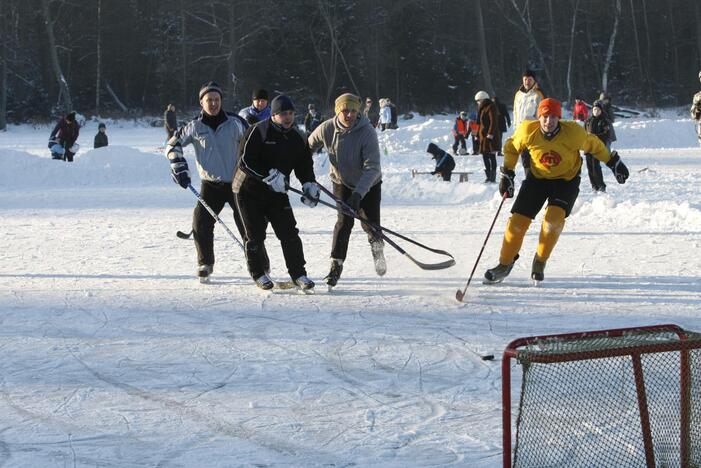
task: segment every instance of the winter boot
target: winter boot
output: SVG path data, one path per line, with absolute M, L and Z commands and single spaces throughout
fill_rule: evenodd
M 274 283 L 273 282 L 268 275 L 265 273 L 254 279 L 256 286 L 257 286 L 261 289 L 265 290 L 269 290 L 273 288 L 274 287 Z
M 295 279 L 294 280 L 295 285 L 300 289 L 304 291 L 313 289 L 315 285 L 315 283 L 305 275 L 302 275 Z
M 531 278 L 534 282 L 538 282 L 543 281 L 544 277 L 544 269 L 547 261 L 542 261 L 538 259 L 537 254 L 533 260 L 532 267 Z
M 337 259 L 332 259 L 330 271 L 326 277 L 324 278 L 326 282 L 329 287 L 335 287 L 340 277 L 343 270 L 343 260 Z
M 197 272 L 197 275 L 201 283 L 207 283 L 209 282 L 209 278 L 213 271 L 213 265 L 208 265 L 204 264 L 206 265 L 199 265 Z
M 519 257 L 518 253 L 510 264 L 499 264 L 495 267 L 486 271 L 484 275 L 486 283 L 496 283 L 500 282 L 509 275 L 516 261 Z
M 383 251 L 384 242 L 380 241 L 372 241 L 370 243 L 376 272 L 379 277 L 385 275 L 387 269 L 386 262 Z

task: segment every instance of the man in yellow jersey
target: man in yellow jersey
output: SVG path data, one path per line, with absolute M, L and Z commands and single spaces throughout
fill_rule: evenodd
M 499 265 L 485 272 L 486 283 L 501 282 L 510 272 L 516 260 L 525 235 L 532 221 L 547 200 L 547 206 L 541 228 L 538 246 L 533 260 L 531 277 L 536 283 L 543 280 L 545 266 L 564 226 L 566 218 L 570 213 L 579 193 L 581 161 L 580 150 L 591 154 L 610 168 L 619 184 L 623 184 L 630 174 L 615 151 L 610 152 L 595 135 L 589 134 L 574 121 L 561 121 L 561 103 L 555 99 L 547 98 L 540 102 L 537 112 L 538 120 L 524 121 L 503 145 L 504 164 L 501 170 L 502 175 L 499 186 L 500 193 L 508 198 L 514 197 L 514 169 L 520 154 L 527 149 L 530 154 L 530 171 L 521 186 L 511 212 L 500 252 Z

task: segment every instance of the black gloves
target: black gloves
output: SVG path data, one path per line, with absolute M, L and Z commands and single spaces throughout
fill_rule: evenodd
M 627 167 L 625 165 L 620 159 L 619 154 L 615 151 L 611 151 L 611 159 L 606 164 L 612 171 L 616 179 L 619 184 L 624 184 L 629 176 L 629 172 Z
M 170 159 L 171 171 L 171 175 L 174 182 L 178 184 L 183 188 L 186 188 L 190 185 L 191 181 L 187 162 L 183 156 L 179 155 L 174 157 Z
M 358 211 L 362 197 L 360 194 L 354 191 L 348 198 L 346 201 L 346 204 L 355 211 Z
M 506 193 L 506 198 L 511 198 L 514 196 L 515 188 L 514 182 L 515 176 L 515 172 L 506 168 L 502 166 L 500 169 L 502 175 L 499 184 L 499 191 L 503 198 Z
M 317 205 L 319 200 L 320 194 L 320 190 L 318 184 L 315 182 L 307 182 L 302 185 L 304 195 L 301 197 L 301 201 L 306 205 L 313 208 Z

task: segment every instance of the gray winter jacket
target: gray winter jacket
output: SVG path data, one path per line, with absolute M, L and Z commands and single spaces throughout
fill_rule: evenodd
M 336 117 L 327 120 L 320 124 L 311 134 L 308 139 L 312 154 L 319 148 L 323 146 L 328 153 L 331 166 L 330 176 L 333 182 L 344 185 L 364 196 L 376 184 L 381 180 L 380 150 L 376 131 L 366 117 L 359 115 L 355 125 L 350 128 L 345 128 L 339 124 Z
M 182 147 L 192 144 L 194 148 L 198 172 L 202 180 L 218 182 L 232 182 L 234 171 L 236 167 L 239 142 L 247 129 L 247 125 L 243 119 L 234 114 L 226 113 L 226 120 L 217 127 L 216 131 L 202 122 L 202 116 L 181 127 L 168 142 L 165 150 L 166 156 L 170 159 L 175 155 L 182 155 Z

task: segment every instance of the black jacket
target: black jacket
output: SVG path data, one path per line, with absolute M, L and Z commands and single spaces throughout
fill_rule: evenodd
M 609 143 L 611 136 L 610 131 L 611 125 L 609 120 L 602 114 L 598 117 L 591 115 L 585 124 L 585 128 L 587 132 L 596 135 L 605 145 Z
M 269 175 L 269 170 L 275 168 L 285 175 L 288 179 L 293 170 L 298 180 L 302 183 L 314 181 L 313 161 L 307 139 L 296 127 L 284 130 L 267 119 L 250 127 L 245 134 L 239 146 L 238 163 L 232 186 L 234 193 L 244 192 L 267 196 L 274 193 L 266 183 L 261 180 Z
M 505 104 L 497 100 L 496 99 L 495 103 L 497 107 L 498 115 L 499 129 L 502 133 L 506 132 L 511 125 L 511 121 L 508 110 Z
M 108 139 L 107 134 L 99 131 L 98 132 L 95 136 L 94 141 L 94 148 L 99 148 L 108 146 Z

